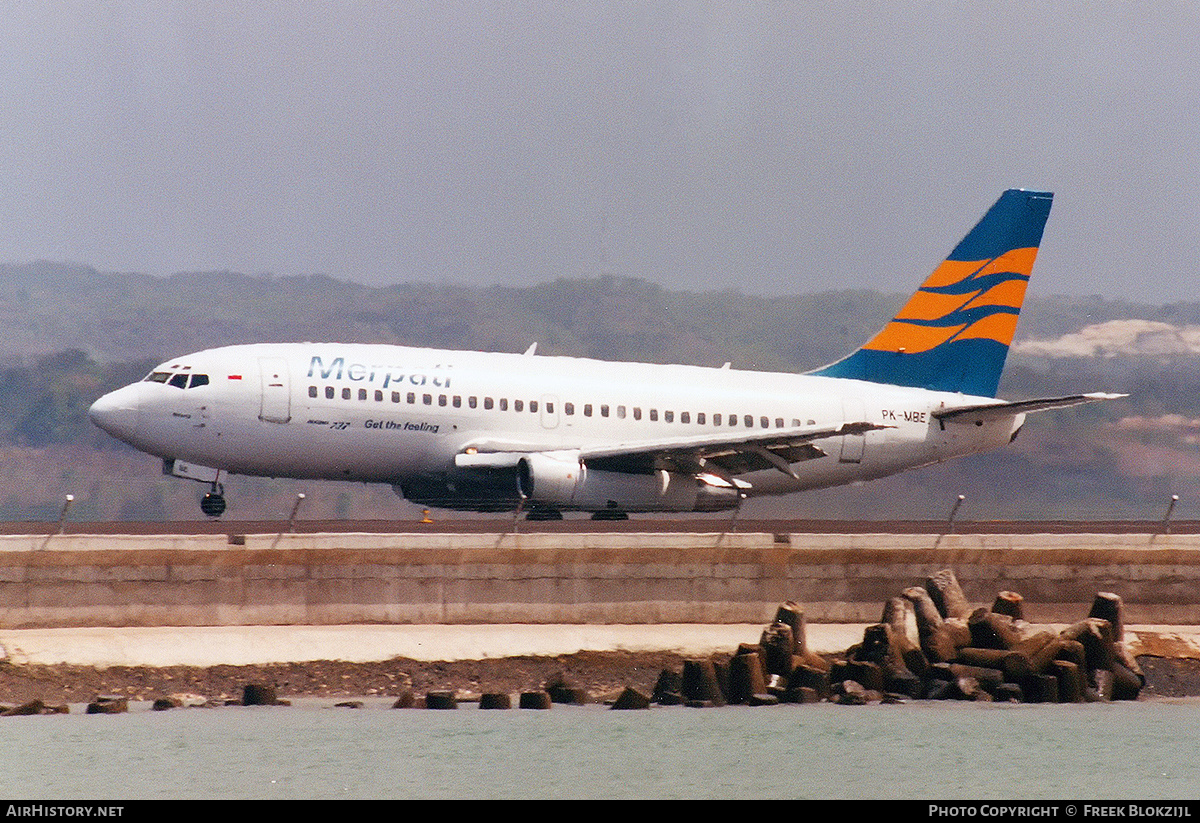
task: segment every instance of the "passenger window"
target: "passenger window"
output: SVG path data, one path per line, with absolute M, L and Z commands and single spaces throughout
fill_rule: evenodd
M 397 391 L 393 391 L 391 394 L 391 402 L 394 404 L 399 404 L 401 401 L 401 394 Z
M 493 398 L 489 397 L 484 397 L 484 409 L 489 410 L 493 409 L 494 405 Z
M 530 401 L 529 405 L 531 413 L 536 413 L 538 410 L 538 401 Z
M 546 414 L 554 414 L 554 402 L 546 402 Z
M 728 416 L 729 422 L 729 426 L 733 427 L 737 425 L 737 414 L 731 414 Z
M 195 388 L 209 384 L 209 377 L 205 374 L 193 374 L 188 388 Z
M 342 396 L 341 394 L 343 400 L 351 400 L 351 391 L 348 387 L 342 389 Z
M 360 388 L 358 391 L 358 400 L 363 401 L 368 400 L 368 391 L 364 388 Z
M 784 428 L 784 418 L 775 418 L 775 428 Z
M 376 402 L 382 402 L 384 399 L 384 395 L 382 390 L 377 389 L 374 393 L 374 398 Z
M 696 420 L 697 424 L 702 425 L 706 423 L 706 414 L 702 412 L 697 414 L 697 418 Z
M 439 395 L 438 400 L 438 405 L 444 408 L 447 404 L 447 396 L 443 394 L 444 395 Z
M 649 409 L 649 421 L 658 421 L 658 409 Z
M 722 423 L 722 415 L 719 413 L 714 413 L 713 418 L 713 426 L 720 426 Z
M 622 405 L 618 405 L 616 409 L 616 415 L 618 419 L 624 419 L 626 416 L 626 407 Z
M 564 405 L 564 410 L 566 415 L 570 416 L 574 416 L 575 408 L 573 402 L 566 402 Z
M 600 407 L 600 415 L 605 418 L 609 417 L 610 407 L 603 403 Z
M 309 386 L 308 395 L 310 398 L 314 398 L 318 397 L 318 390 L 316 386 Z
M 470 396 L 468 399 L 468 404 L 469 408 L 473 409 L 477 408 L 477 398 L 474 396 Z
M 499 409 L 502 411 L 508 411 L 508 398 L 501 398 L 499 402 Z
M 169 383 L 171 385 L 182 389 L 186 388 L 188 380 L 188 375 L 184 374 L 176 374 L 170 378 Z
M 680 422 L 685 424 L 690 423 L 690 413 L 685 411 L 680 413 Z
M 753 417 L 750 415 L 744 415 L 743 421 L 745 426 L 748 428 L 752 428 L 754 424 Z
M 674 421 L 674 412 L 669 410 L 664 411 L 664 422 L 670 423 Z
M 424 394 L 422 398 L 423 404 L 429 406 L 427 405 L 432 405 L 432 394 Z
M 633 418 L 636 420 L 642 420 L 642 409 L 639 407 L 633 407 Z
M 335 389 L 331 386 L 327 386 L 324 392 L 326 399 L 334 399 L 335 395 Z
M 760 418 L 760 428 L 769 428 L 769 420 L 765 415 Z
M 410 391 L 407 395 L 406 400 L 408 404 L 415 404 L 416 400 L 416 394 Z
M 513 410 L 516 412 L 522 412 L 524 409 L 524 401 L 516 398 L 513 402 Z
M 801 425 L 801 421 L 798 419 L 793 419 L 790 424 L 794 427 L 798 427 Z
M 454 408 L 461 408 L 461 396 L 453 396 L 452 403 Z
M 583 412 L 584 416 L 591 417 L 592 415 L 592 404 L 585 404 L 583 408 Z

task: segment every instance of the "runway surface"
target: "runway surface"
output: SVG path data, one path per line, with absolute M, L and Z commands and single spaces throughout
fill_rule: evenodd
M 450 533 L 481 534 L 512 532 L 531 533 L 711 533 L 730 532 L 778 534 L 797 533 L 824 534 L 943 534 L 951 532 L 965 534 L 1159 534 L 1200 534 L 1200 521 L 1106 521 L 1086 520 L 1014 521 L 957 521 L 950 526 L 945 520 L 732 520 L 727 517 L 695 517 L 675 519 L 631 519 L 623 521 L 601 521 L 572 517 L 559 521 L 529 521 L 499 516 L 492 518 L 413 520 L 298 520 L 291 524 L 286 521 L 218 520 L 155 522 L 63 522 L 0 521 L 0 534 L 51 534 L 60 531 L 70 534 L 266 534 L 291 531 L 299 533 Z

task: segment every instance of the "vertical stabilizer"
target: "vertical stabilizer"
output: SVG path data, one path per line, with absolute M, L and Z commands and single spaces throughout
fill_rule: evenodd
M 1052 201 L 1052 193 L 1012 189 L 1004 192 L 988 212 L 914 294 L 891 322 L 862 348 L 847 357 L 811 374 L 991 397 L 995 396 Z

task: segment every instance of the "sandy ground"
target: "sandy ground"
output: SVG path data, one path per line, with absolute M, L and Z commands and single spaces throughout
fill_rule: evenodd
M 424 662 L 492 659 L 521 656 L 550 657 L 584 651 L 645 653 L 669 652 L 684 656 L 699 657 L 736 649 L 739 643 L 758 643 L 763 624 L 710 624 L 602 625 L 598 624 L 394 625 L 151 627 L 30 629 L 0 629 L 0 650 L 8 662 L 18 664 L 149 667 L 283 664 L 320 660 L 371 663 L 399 657 Z M 1200 626 L 1135 626 L 1126 627 L 1125 638 L 1134 654 L 1200 659 Z M 866 624 L 809 624 L 806 631 L 806 649 L 819 654 L 836 654 L 861 641 Z
M 371 696 L 450 689 L 468 693 L 495 691 L 513 693 L 538 688 L 556 677 L 585 688 L 595 699 L 628 686 L 650 689 L 663 668 L 681 668 L 683 659 L 733 653 L 739 643 L 757 643 L 762 625 L 516 625 L 392 625 L 108 628 L 0 630 L 6 661 L 0 668 L 0 703 L 11 705 L 38 698 L 49 704 L 89 701 L 99 694 L 121 695 L 144 701 L 175 693 L 195 694 L 216 700 L 237 699 L 248 682 L 274 685 L 279 696 Z M 862 638 L 862 626 L 841 625 L 813 629 L 809 647 L 818 652 L 846 647 Z
M 25 664 L 101 666 L 177 666 L 255 665 L 327 660 L 366 663 L 400 657 L 420 661 L 453 661 L 525 656 L 547 657 L 584 651 L 671 652 L 686 656 L 705 656 L 759 641 L 762 624 L 664 624 L 660 625 L 510 624 L 502 625 L 393 625 L 70 628 L 62 629 L 0 630 L 0 647 L 11 662 Z M 836 653 L 861 640 L 864 626 L 855 624 L 809 626 L 807 648 L 818 653 Z
M 684 624 L 659 626 L 518 625 L 504 626 L 211 627 L 207 628 L 0 630 L 0 642 L 7 656 L 0 666 L 0 704 L 14 705 L 36 698 L 50 704 L 87 702 L 99 695 L 120 695 L 139 701 L 175 694 L 199 695 L 213 701 L 239 699 L 247 683 L 273 685 L 280 697 L 380 697 L 447 689 L 470 695 L 491 691 L 514 694 L 558 680 L 584 688 L 594 701 L 608 697 L 629 685 L 649 692 L 663 668 L 679 670 L 687 657 L 730 656 L 740 643 L 757 643 L 763 626 L 750 624 L 711 626 Z M 1127 637 L 1147 676 L 1146 696 L 1200 696 L 1200 626 L 1136 627 L 1127 629 Z M 835 656 L 862 639 L 863 625 L 808 626 L 808 647 L 818 654 Z

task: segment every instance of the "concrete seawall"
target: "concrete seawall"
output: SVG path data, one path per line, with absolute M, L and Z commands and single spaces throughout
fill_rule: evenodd
M 1094 534 L 705 534 L 701 533 L 453 534 L 326 534 L 266 535 L 112 535 L 0 536 L 0 626 L 11 629 L 93 626 L 201 626 L 389 624 L 648 624 L 671 623 L 746 624 L 769 622 L 778 603 L 791 599 L 802 604 L 810 622 L 859 623 L 878 621 L 884 601 L 942 568 L 953 568 L 971 602 L 989 606 L 998 590 L 1012 590 L 1022 594 L 1030 621 L 1071 622 L 1085 615 L 1096 591 L 1114 591 L 1123 598 L 1129 623 L 1200 625 L 1200 535 Z

